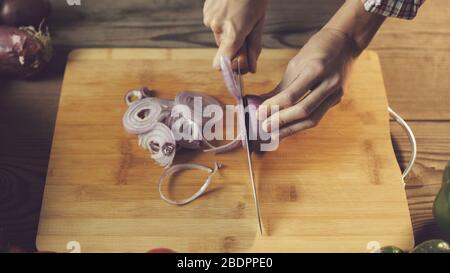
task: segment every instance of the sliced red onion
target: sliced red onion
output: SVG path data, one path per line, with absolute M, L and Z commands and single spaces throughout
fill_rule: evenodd
M 219 163 L 215 163 L 215 165 L 213 169 L 207 167 L 202 165 L 196 164 L 182 164 L 174 165 L 171 167 L 166 169 L 161 176 L 159 180 L 158 187 L 161 198 L 165 201 L 170 204 L 177 205 L 184 205 L 189 203 L 193 201 L 205 193 L 212 180 L 213 175 L 223 166 Z M 195 169 L 204 171 L 210 173 L 206 180 L 197 192 L 190 197 L 185 199 L 179 200 L 174 200 L 169 198 L 165 196 L 162 190 L 162 187 L 166 177 L 173 175 L 173 174 L 184 170 L 188 170 L 189 169 Z
M 152 97 L 151 90 L 150 90 L 146 87 L 144 87 L 140 89 L 136 89 L 128 91 L 125 96 L 125 103 L 129 106 L 133 103 L 142 99 L 146 97 Z
M 131 104 L 129 108 L 126 112 L 123 118 L 123 124 L 125 128 L 129 133 L 136 134 L 142 134 L 148 132 L 152 127 L 155 123 L 164 120 L 170 114 L 169 110 L 163 110 L 159 102 L 153 98 L 145 98 Z
M 182 91 L 177 94 L 175 98 L 175 104 L 181 104 L 189 106 L 192 109 L 194 109 L 194 99 L 197 97 L 202 98 L 202 104 L 203 108 L 204 108 L 209 105 L 217 105 L 222 107 L 222 104 L 217 100 L 211 96 L 202 93 L 191 91 Z
M 171 116 L 167 120 L 167 124 L 171 129 L 174 135 L 178 145 L 184 148 L 191 149 L 201 149 L 202 138 L 202 131 L 199 125 L 192 120 L 184 117 L 185 116 L 178 115 L 172 112 Z
M 205 139 L 204 138 L 203 143 L 208 147 L 202 151 L 206 152 L 213 152 L 217 154 L 218 154 L 230 151 L 235 149 L 241 146 L 242 145 L 241 138 L 240 134 L 239 134 L 236 139 L 226 144 L 219 146 L 215 146 Z
M 175 104 L 188 106 L 191 114 L 191 118 L 181 117 L 177 115 L 180 113 L 172 113 L 169 123 L 177 138 L 183 140 L 179 141 L 180 146 L 190 149 L 201 149 L 201 145 L 204 140 L 202 133 L 202 125 L 211 119 L 207 117 L 203 117 L 203 113 L 205 108 L 210 105 L 216 105 L 223 108 L 223 105 L 216 99 L 208 95 L 197 92 L 189 91 L 184 91 L 177 94 L 175 98 Z M 195 109 L 195 98 L 201 98 L 201 109 Z M 186 126 L 185 129 L 189 134 L 178 135 L 182 126 Z
M 203 149 L 204 152 L 210 152 L 221 153 L 226 152 L 239 147 L 239 137 L 231 142 L 224 145 L 218 146 L 214 146 L 204 137 L 202 132 L 202 128 L 199 124 L 195 122 L 196 118 L 190 119 L 186 118 L 182 116 L 177 119 L 172 116 L 171 115 L 169 124 L 177 138 L 175 139 L 183 139 L 176 142 L 181 146 L 190 149 Z M 179 105 L 178 102 L 183 104 L 189 107 L 192 114 L 193 110 L 192 111 L 194 97 L 198 96 L 198 93 L 193 92 L 189 92 L 190 94 L 185 93 L 184 101 L 182 100 L 178 101 L 176 105 Z M 208 96 L 202 95 L 203 99 L 203 108 L 209 105 L 220 105 L 221 108 L 223 108 L 219 102 L 213 98 Z M 181 124 L 184 126 L 186 126 L 188 134 L 180 134 L 183 130 L 179 129 Z M 209 118 L 203 118 L 203 124 L 207 123 Z
M 167 167 L 171 165 L 175 155 L 176 151 L 176 142 L 171 130 L 164 124 L 159 122 L 155 122 L 149 132 L 139 136 L 139 144 L 145 149 L 149 150 L 151 153 L 151 157 L 156 161 L 163 167 Z
M 125 101 L 129 107 L 123 118 L 124 127 L 128 132 L 139 135 L 139 144 L 150 152 L 153 159 L 166 168 L 159 181 L 159 191 L 162 199 L 170 204 L 183 205 L 193 201 L 203 194 L 207 189 L 215 172 L 221 167 L 217 163 L 213 169 L 197 164 L 182 164 L 171 166 L 178 147 L 193 149 L 202 149 L 206 152 L 212 152 L 219 153 L 229 151 L 241 146 L 241 131 L 236 139 L 224 145 L 216 147 L 203 137 L 200 122 L 206 123 L 209 118 L 203 118 L 203 110 L 209 105 L 217 105 L 223 108 L 221 103 L 211 96 L 191 91 L 180 92 L 173 101 L 161 99 L 153 97 L 150 90 L 145 88 L 129 91 L 125 97 Z M 166 177 L 185 169 L 199 169 L 210 173 L 205 182 L 195 194 L 188 198 L 178 201 L 167 198 L 162 191 L 162 186 Z M 231 94 L 238 100 L 240 95 L 237 83 L 231 68 L 231 61 L 221 58 L 221 65 L 227 87 Z M 255 112 L 261 102 L 260 98 L 256 96 L 248 96 L 248 102 L 253 108 L 250 113 L 252 131 L 257 127 Z M 186 105 L 192 113 L 190 118 L 176 113 L 170 113 L 176 109 L 175 105 Z M 195 116 L 194 109 L 195 97 L 202 97 L 201 116 Z M 187 132 L 188 133 L 177 137 L 173 134 Z M 179 128 L 171 128 L 175 126 L 183 127 L 184 131 Z
M 165 108 L 169 108 L 173 107 L 174 103 L 173 101 L 164 99 L 157 98 L 153 96 L 153 91 L 149 89 L 146 87 L 142 87 L 141 89 L 129 90 L 125 96 L 125 103 L 129 106 L 132 104 L 145 98 L 153 98 L 156 102 L 160 103 L 161 107 L 164 109 Z
M 210 118 L 206 117 L 203 117 L 203 113 L 205 108 L 210 105 L 216 105 L 223 108 L 223 105 L 217 100 L 211 96 L 197 92 L 189 91 L 182 91 L 177 94 L 174 101 L 175 105 L 185 105 L 189 107 L 191 111 L 192 115 L 191 119 L 198 123 L 199 123 L 200 119 L 204 125 Z M 194 105 L 195 103 L 195 98 L 201 98 L 202 109 L 195 109 Z
M 234 75 L 230 59 L 227 58 L 223 56 L 221 56 L 220 61 L 220 65 L 225 84 L 228 90 L 233 97 L 237 99 L 240 98 L 241 94 L 239 91 L 239 86 Z

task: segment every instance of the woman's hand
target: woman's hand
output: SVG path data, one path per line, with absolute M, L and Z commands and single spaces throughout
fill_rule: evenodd
M 385 17 L 370 13 L 365 11 L 363 4 L 360 0 L 347 0 L 325 26 L 311 38 L 295 57 L 290 61 L 282 81 L 274 90 L 265 96 L 266 100 L 264 106 L 279 105 L 279 111 L 263 122 L 263 127 L 270 131 L 272 127 L 280 129 L 272 133 L 274 137 L 283 138 L 296 132 L 316 126 L 325 113 L 333 106 L 339 102 L 343 94 L 343 86 L 354 58 L 366 48 L 384 21 Z M 259 113 L 259 119 L 265 119 L 266 113 Z M 262 107 L 260 112 L 264 112 L 268 107 Z M 280 121 L 279 126 L 275 125 L 276 120 Z
M 279 125 L 279 132 L 274 132 L 274 137 L 283 138 L 296 132 L 316 126 L 325 113 L 332 107 L 339 102 L 343 94 L 343 87 L 350 65 L 357 54 L 357 50 L 353 41 L 341 31 L 329 28 L 324 28 L 313 36 L 293 59 L 289 63 L 282 80 L 274 90 L 265 95 L 266 101 L 262 104 L 268 108 L 272 105 L 279 105 L 279 111 L 275 113 L 264 121 L 262 126 L 264 130 L 270 132 L 273 123 L 278 119 Z M 266 117 L 266 113 L 260 111 L 258 116 L 261 120 Z
M 261 38 L 267 4 L 268 0 L 206 0 L 204 6 L 203 12 L 204 16 L 204 24 L 212 29 L 214 34 L 215 40 L 219 48 L 213 62 L 213 67 L 219 70 L 219 64 L 220 56 L 224 56 L 233 59 L 241 48 L 246 44 L 247 48 L 248 70 L 253 73 L 256 72 L 256 63 L 261 51 Z

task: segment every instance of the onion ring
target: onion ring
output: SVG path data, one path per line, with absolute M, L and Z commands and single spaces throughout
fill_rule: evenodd
M 152 98 L 161 105 L 162 108 L 169 108 L 173 107 L 174 103 L 173 101 L 154 97 L 153 92 L 153 91 L 146 87 L 142 87 L 141 89 L 137 89 L 131 90 L 127 92 L 124 99 L 126 104 L 129 106 L 132 104 L 145 98 Z
M 241 97 L 241 93 L 239 92 L 239 88 L 233 72 L 231 63 L 230 59 L 227 58 L 223 56 L 221 56 L 220 61 L 220 65 L 225 84 L 227 88 L 230 93 L 234 98 L 238 99 Z
M 209 105 L 217 105 L 222 107 L 224 105 L 217 100 L 213 97 L 208 95 L 197 92 L 191 91 L 182 91 L 177 94 L 175 98 L 175 104 L 181 104 L 189 106 L 192 109 L 194 109 L 194 101 L 195 97 L 200 97 L 202 100 L 202 106 L 205 107 Z
M 203 143 L 209 148 L 207 148 L 202 151 L 207 152 L 213 152 L 217 154 L 218 154 L 230 151 L 235 149 L 241 146 L 242 144 L 241 139 L 241 135 L 239 134 L 234 140 L 226 144 L 219 146 L 215 146 L 205 139 L 204 138 Z
M 223 108 L 223 105 L 217 100 L 211 96 L 197 92 L 191 91 L 182 91 L 177 94 L 174 101 L 175 105 L 187 105 L 190 109 L 192 114 L 191 119 L 196 122 L 202 120 L 204 125 L 210 118 L 207 117 L 203 118 L 203 113 L 205 108 L 210 105 L 216 105 Z M 202 109 L 195 109 L 195 98 L 201 98 L 201 103 Z M 197 112 L 194 110 L 199 110 L 202 112 Z
M 172 163 L 176 153 L 176 142 L 171 130 L 164 124 L 159 122 L 156 122 L 149 131 L 145 134 L 139 136 L 139 144 L 145 149 L 151 151 L 151 158 L 158 162 L 161 166 L 165 167 L 169 167 Z
M 203 137 L 201 133 L 201 129 L 199 125 L 192 120 L 187 118 L 183 116 L 176 116 L 172 113 L 170 117 L 167 120 L 167 124 L 171 129 L 177 141 L 177 144 L 184 148 L 197 150 L 201 149 L 201 145 Z
M 219 163 L 215 163 L 215 165 L 213 169 L 207 167 L 202 165 L 196 164 L 182 164 L 174 165 L 171 167 L 166 169 L 161 176 L 159 180 L 158 187 L 159 192 L 162 199 L 166 202 L 173 205 L 184 205 L 189 203 L 193 201 L 205 193 L 212 180 L 212 176 L 223 166 Z M 162 190 L 162 186 L 167 176 L 170 176 L 177 172 L 179 172 L 188 169 L 195 169 L 204 171 L 210 173 L 210 174 L 204 183 L 197 192 L 190 197 L 180 200 L 174 200 L 169 198 L 165 196 Z
M 132 103 L 126 112 L 123 117 L 123 124 L 125 128 L 129 133 L 136 134 L 142 134 L 148 132 L 152 127 L 155 123 L 164 120 L 171 112 L 162 109 L 160 102 L 159 104 L 154 98 L 145 98 L 138 101 Z

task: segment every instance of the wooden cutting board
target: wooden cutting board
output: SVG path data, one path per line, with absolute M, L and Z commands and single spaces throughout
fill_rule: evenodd
M 400 170 L 395 158 L 390 138 L 386 97 L 378 56 L 373 52 L 364 52 L 356 62 L 342 102 L 329 112 L 317 128 L 303 132 L 283 141 L 277 151 L 254 156 L 254 166 L 260 199 L 263 222 L 268 236 L 261 237 L 258 232 L 245 155 L 243 149 L 220 155 L 189 151 L 178 152 L 176 162 L 192 162 L 211 166 L 217 161 L 225 166 L 215 177 L 208 193 L 192 203 L 181 207 L 172 206 L 162 201 L 157 191 L 157 181 L 163 170 L 149 158 L 149 154 L 138 146 L 137 137 L 126 133 L 122 126 L 122 116 L 126 108 L 123 99 L 126 90 L 146 86 L 156 89 L 158 97 L 173 98 L 180 90 L 194 90 L 213 95 L 224 103 L 235 102 L 227 93 L 220 74 L 210 68 L 215 49 L 83 49 L 72 52 L 68 61 L 56 123 L 37 240 L 38 249 L 65 252 L 70 241 L 79 243 L 82 252 L 143 252 L 153 248 L 171 248 L 180 252 L 247 252 L 264 251 L 287 252 L 368 252 L 375 245 L 395 245 L 407 249 L 413 246 L 412 227 Z M 260 58 L 258 74 L 245 76 L 246 91 L 257 94 L 271 90 L 281 78 L 287 63 L 295 54 L 295 50 L 265 50 Z M 185 197 L 196 191 L 207 175 L 199 171 L 187 171 L 173 179 L 167 193 L 173 197 Z

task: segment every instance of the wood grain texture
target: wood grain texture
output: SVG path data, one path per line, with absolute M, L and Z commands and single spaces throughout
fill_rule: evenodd
M 204 0 L 172 0 L 168 1 L 154 0 L 113 1 L 107 0 L 86 1 L 79 7 L 68 6 L 64 1 L 52 0 L 54 11 L 50 22 L 54 26 L 55 42 L 62 46 L 97 47 L 113 46 L 130 47 L 185 47 L 216 46 L 211 31 L 203 25 L 202 9 Z M 310 34 L 321 28 L 337 9 L 343 1 L 339 0 L 306 0 L 302 1 L 282 0 L 270 1 L 265 27 L 263 40 L 266 47 L 274 47 L 291 46 L 298 47 L 304 43 Z
M 11 244 L 21 247 L 30 251 L 35 248 L 35 239 L 49 156 L 55 121 L 62 75 L 66 61 L 67 52 L 57 50 L 51 66 L 39 79 L 25 81 L 8 79 L 0 79 L 0 243 Z
M 110 252 L 125 251 L 142 252 L 155 247 L 168 247 L 182 252 L 291 251 L 321 252 L 336 251 L 366 252 L 367 243 L 375 240 L 384 245 L 398 245 L 406 249 L 413 247 L 412 228 L 405 193 L 390 139 L 386 100 L 378 57 L 374 52 L 365 52 L 357 62 L 347 88 L 347 95 L 343 102 L 332 111 L 317 129 L 299 134 L 282 142 L 278 150 L 255 157 L 254 168 L 260 199 L 263 223 L 268 236 L 262 237 L 258 235 L 244 152 L 242 149 L 221 155 L 184 151 L 178 152 L 177 162 L 196 162 L 211 166 L 215 160 L 226 166 L 215 178 L 211 192 L 192 203 L 182 207 L 171 206 L 161 200 L 156 190 L 156 182 L 162 171 L 137 144 L 136 136 L 126 134 L 122 128 L 121 119 L 126 108 L 123 101 L 124 90 L 148 84 L 161 98 L 173 98 L 179 90 L 195 90 L 213 95 L 225 103 L 234 103 L 227 94 L 220 74 L 207 69 L 215 50 L 163 49 L 94 49 L 75 51 L 70 55 L 62 90 L 51 154 L 37 240 L 39 249 L 62 251 L 69 240 L 80 241 L 84 252 Z M 265 88 L 274 87 L 295 50 L 266 50 L 260 60 L 261 68 L 257 75 L 246 76 L 246 90 L 258 93 Z M 170 195 L 186 196 L 198 188 L 200 173 L 187 173 L 174 180 Z
M 50 69 L 32 81 L 23 81 L 4 78 L 0 80 L 0 190 L 0 238 L 30 250 L 34 248 L 35 235 L 48 161 L 60 89 L 67 51 L 73 48 L 102 46 L 117 47 L 149 46 L 154 47 L 193 47 L 214 46 L 212 35 L 201 24 L 201 0 L 166 1 L 144 0 L 122 1 L 83 1 L 83 7 L 68 7 L 64 1 L 52 0 L 53 8 L 51 28 L 57 51 Z M 417 206 L 410 207 L 414 223 L 418 220 L 414 215 L 419 215 L 426 220 L 424 224 L 414 224 L 416 242 L 436 237 L 429 229 L 431 216 L 432 194 L 428 189 L 440 183 L 438 164 L 450 158 L 450 146 L 440 135 L 450 127 L 449 116 L 449 83 L 450 8 L 446 0 L 433 0 L 425 3 L 414 21 L 388 19 L 369 47 L 379 53 L 389 102 L 400 114 L 409 120 L 414 120 L 415 133 L 422 136 L 423 145 L 419 148 L 419 156 L 427 155 L 427 160 L 417 172 L 431 175 L 419 175 L 417 179 L 421 185 L 413 189 L 414 194 L 409 194 L 411 189 L 407 189 L 409 203 L 421 203 L 425 209 Z M 280 0 L 270 7 L 268 23 L 264 32 L 263 42 L 265 47 L 298 47 L 305 43 L 309 36 L 323 25 L 342 1 L 316 1 Z M 394 140 L 403 141 L 403 131 L 392 131 Z M 408 156 L 407 152 L 397 148 L 396 153 L 400 161 Z M 439 159 L 428 154 L 440 154 Z M 303 3 L 310 6 L 303 9 Z
M 447 0 L 427 1 L 419 11 L 418 16 L 412 21 L 393 19 L 388 19 L 369 47 L 379 54 L 382 66 L 389 102 L 405 118 L 411 120 L 450 120 L 450 78 L 448 74 L 450 70 L 450 7 Z

